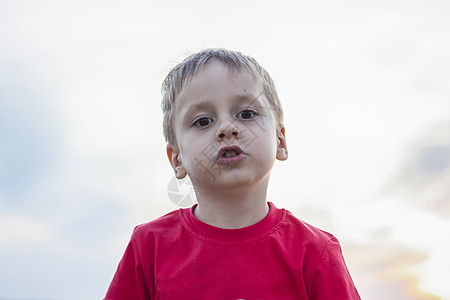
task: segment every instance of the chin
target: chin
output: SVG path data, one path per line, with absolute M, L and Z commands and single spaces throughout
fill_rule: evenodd
M 216 181 L 213 183 L 219 188 L 231 188 L 244 187 L 248 187 L 252 185 L 259 184 L 265 179 L 265 176 L 255 176 L 255 174 L 243 174 L 243 172 L 230 172 L 227 174 L 223 173 L 217 176 Z

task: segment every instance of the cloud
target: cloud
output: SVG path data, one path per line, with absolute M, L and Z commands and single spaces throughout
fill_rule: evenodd
M 347 258 L 347 262 L 352 266 L 352 275 L 359 280 L 356 283 L 362 298 L 368 300 L 376 300 L 380 299 L 393 300 L 435 300 L 442 299 L 437 296 L 423 292 L 418 288 L 420 279 L 417 273 L 417 268 L 421 266 L 427 258 L 427 253 L 425 252 L 404 246 L 397 243 L 375 242 L 361 244 L 363 243 L 345 243 L 345 254 Z
M 389 194 L 399 195 L 405 200 L 443 217 L 450 217 L 450 203 L 448 200 L 450 197 L 450 121 L 446 121 L 435 125 L 418 138 L 410 145 L 398 167 L 382 192 Z
M 21 215 L 2 213 L 0 215 L 0 246 L 2 249 L 15 248 L 15 249 L 37 245 L 41 245 L 49 241 L 53 238 L 54 234 L 53 230 L 45 224 L 32 218 Z
M 24 62 L 17 62 L 12 61 L 2 64 L 2 73 L 0 73 L 0 139 L 1 143 L 0 152 L 0 195 L 5 196 L 4 201 L 10 199 L 16 200 L 34 185 L 37 180 L 50 168 L 59 149 L 61 137 L 60 132 L 61 125 L 56 116 L 55 107 L 50 105 L 54 97 L 54 93 L 45 88 L 45 81 L 26 67 Z M 14 202 L 9 205 L 19 205 L 22 203 Z

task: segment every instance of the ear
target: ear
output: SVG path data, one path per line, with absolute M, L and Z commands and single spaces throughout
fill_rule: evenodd
M 166 150 L 169 161 L 175 173 L 176 179 L 180 179 L 184 178 L 187 174 L 187 173 L 181 161 L 178 147 L 171 145 L 167 145 L 167 146 Z
M 281 124 L 277 130 L 277 153 L 276 158 L 281 161 L 283 161 L 287 159 L 288 157 L 288 153 L 285 135 L 285 129 L 283 125 Z

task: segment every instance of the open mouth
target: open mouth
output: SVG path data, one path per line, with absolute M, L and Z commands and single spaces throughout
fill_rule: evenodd
M 219 151 L 217 157 L 217 162 L 223 164 L 228 164 L 237 162 L 244 158 L 245 156 L 242 149 L 238 146 L 225 146 L 227 147 L 222 147 Z
M 223 157 L 228 158 L 233 157 L 238 155 L 238 153 L 234 150 L 229 150 L 225 152 L 222 156 Z

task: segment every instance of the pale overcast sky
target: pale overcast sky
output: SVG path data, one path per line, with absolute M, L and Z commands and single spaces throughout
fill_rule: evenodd
M 276 164 L 271 178 L 269 200 L 290 210 L 299 217 L 336 235 L 342 243 L 347 262 L 363 300 L 450 299 L 450 258 L 450 204 L 450 4 L 446 1 L 229 1 L 218 3 L 207 1 L 0 1 L 0 239 L 0 299 L 99 299 L 103 297 L 134 226 L 178 208 L 168 197 L 168 184 L 174 178 L 166 157 L 161 127 L 160 84 L 170 68 L 191 53 L 209 47 L 226 47 L 253 56 L 267 69 L 274 79 L 285 110 L 285 122 L 290 159 Z

